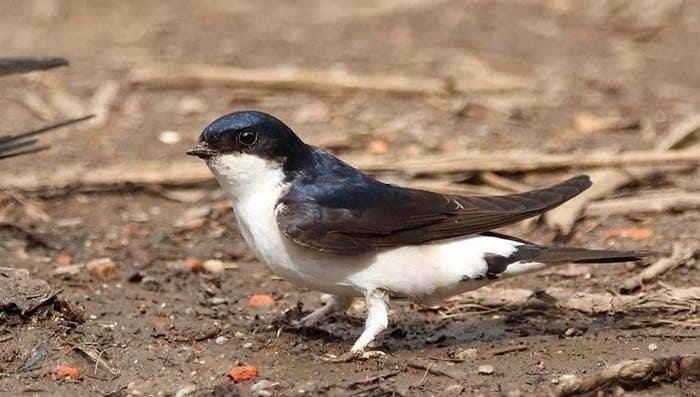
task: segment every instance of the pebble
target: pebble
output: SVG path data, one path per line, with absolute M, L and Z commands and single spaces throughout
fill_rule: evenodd
M 273 297 L 269 295 L 265 294 L 255 294 L 250 297 L 248 301 L 248 306 L 255 308 L 268 308 L 275 305 L 275 301 Z
M 244 344 L 243 343 L 243 348 L 249 349 L 253 347 L 253 343 L 252 342 L 248 342 Z
M 92 272 L 103 278 L 106 278 L 115 275 L 117 271 L 117 267 L 115 263 L 109 258 L 99 258 L 90 261 L 86 264 L 86 268 Z
M 180 142 L 181 140 L 181 134 L 175 131 L 164 131 L 159 134 L 159 139 L 162 143 L 169 144 L 175 144 Z
M 456 353 L 455 358 L 466 361 L 472 360 L 476 358 L 478 354 L 477 349 L 473 348 L 470 348 L 463 350 Z
M 438 396 L 453 396 L 462 395 L 462 394 L 464 390 L 464 386 L 458 384 L 454 384 L 446 388 L 438 394 L 440 395 Z
M 570 374 L 566 374 L 559 377 L 558 382 L 562 384 L 566 384 L 574 382 L 578 379 L 575 375 Z
M 229 339 L 224 336 L 220 336 L 215 339 L 215 343 L 218 345 L 222 345 L 228 341 L 228 340 Z
M 490 375 L 494 373 L 495 371 L 494 367 L 490 365 L 482 365 L 478 367 L 478 373 L 481 374 L 486 375 Z
M 657 344 L 653 343 L 652 343 L 648 345 L 648 350 L 651 351 L 656 351 L 658 348 Z
M 204 262 L 203 266 L 205 270 L 211 273 L 220 273 L 224 272 L 225 269 L 224 262 L 220 260 L 212 259 Z
M 274 383 L 268 380 L 262 380 L 251 386 L 251 391 L 258 396 L 262 396 L 265 397 L 273 395 L 270 391 L 267 391 L 267 389 L 273 388 L 278 385 L 278 383 Z
M 565 336 L 571 336 L 575 334 L 575 328 L 567 328 L 565 332 L 564 333 Z
M 220 297 L 214 297 L 210 299 L 210 303 L 213 305 L 219 305 L 224 304 L 228 302 L 228 299 Z
M 175 395 L 177 397 L 184 397 L 192 395 L 197 391 L 197 386 L 193 384 L 187 384 L 178 390 Z

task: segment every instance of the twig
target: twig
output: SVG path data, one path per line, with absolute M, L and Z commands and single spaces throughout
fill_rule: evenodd
M 444 174 L 469 171 L 488 171 L 517 172 L 577 168 L 588 168 L 639 165 L 664 165 L 677 164 L 696 165 L 700 164 L 700 150 L 685 150 L 664 152 L 652 151 L 638 151 L 613 154 L 606 152 L 595 152 L 587 154 L 550 154 L 527 152 L 503 152 L 496 156 L 483 154 L 479 152 L 463 153 L 449 157 L 439 156 L 429 156 L 419 159 L 388 162 L 369 159 L 353 163 L 358 167 L 370 172 L 400 172 L 412 174 Z
M 590 202 L 609 195 L 621 187 L 627 185 L 633 181 L 647 178 L 664 171 L 664 167 L 650 167 L 643 164 L 636 167 L 628 167 L 624 169 L 608 169 L 598 170 L 590 174 L 593 186 L 578 196 L 545 214 L 543 217 L 547 226 L 562 235 L 569 235 L 576 221 L 585 210 Z M 679 123 L 669 132 L 667 136 L 655 145 L 654 152 L 665 153 L 679 146 L 700 128 L 700 114 L 695 114 Z
M 492 355 L 490 356 L 495 356 L 507 354 L 509 353 L 523 351 L 528 349 L 528 345 L 522 344 L 518 345 L 508 346 L 493 349 L 485 353 Z
M 481 154 L 466 154 L 448 158 L 428 157 L 418 160 L 391 162 L 386 160 L 378 162 L 376 159 L 345 157 L 346 161 L 370 173 L 397 172 L 420 174 L 437 174 L 473 171 L 529 171 L 576 167 L 592 167 L 637 164 L 700 164 L 700 149 L 691 151 L 678 151 L 661 153 L 650 151 L 629 152 L 615 156 L 605 153 L 594 153 L 587 155 L 556 155 L 525 153 L 502 153 L 496 160 L 493 156 Z M 201 163 L 193 160 L 174 163 L 150 162 L 132 163 L 98 168 L 85 166 L 65 167 L 48 174 L 29 173 L 3 176 L 0 185 L 0 190 L 11 190 L 31 191 L 81 186 L 89 186 L 96 187 L 128 184 L 147 185 L 189 185 L 212 179 L 210 171 Z
M 421 370 L 425 370 L 426 374 L 430 373 L 437 376 L 445 376 L 456 380 L 460 380 L 459 376 L 455 374 L 452 374 L 443 370 L 435 368 L 432 364 L 426 365 L 416 362 L 407 363 L 408 367 Z
M 635 290 L 645 283 L 658 277 L 663 274 L 672 270 L 684 264 L 700 252 L 700 249 L 693 248 L 680 242 L 676 242 L 673 247 L 673 251 L 671 257 L 662 258 L 636 275 L 625 280 L 620 288 L 621 293 L 629 293 Z
M 389 76 L 369 76 L 355 75 L 344 72 L 332 72 L 320 70 L 280 69 L 248 69 L 224 66 L 202 65 L 157 65 L 132 69 L 128 76 L 128 81 L 133 84 L 151 86 L 161 88 L 177 88 L 198 86 L 210 84 L 238 87 L 256 87 L 282 89 L 328 90 L 359 90 L 382 91 L 406 94 L 438 94 L 448 91 L 448 85 L 443 79 L 425 78 L 393 75 Z
M 351 382 L 344 386 L 348 389 L 356 386 L 370 384 L 368 383 L 373 383 L 380 380 L 385 380 L 394 376 L 398 375 L 401 371 L 393 371 L 386 373 L 382 374 L 366 379 Z
M 590 203 L 586 211 L 586 216 L 601 216 L 622 215 L 646 213 L 674 212 L 691 210 L 700 208 L 700 193 L 692 193 L 679 192 L 677 193 L 669 193 L 639 196 L 635 197 L 612 199 Z
M 95 350 L 97 349 L 92 349 L 77 343 L 67 342 L 72 348 L 80 353 L 86 358 L 90 360 L 95 364 L 95 368 L 94 372 L 97 373 L 97 369 L 99 365 L 105 368 L 115 379 L 118 375 L 118 373 L 112 369 L 102 357 L 106 350 L 100 351 Z
M 700 376 L 700 355 L 683 355 L 663 358 L 648 358 L 624 361 L 586 377 L 582 378 L 575 378 L 558 386 L 553 391 L 540 394 L 544 396 L 564 397 L 597 395 L 615 387 L 639 388 L 643 386 L 676 381 L 687 377 Z
M 119 84 L 112 80 L 108 80 L 100 85 L 95 92 L 91 100 L 90 107 L 91 112 L 95 114 L 95 118 L 88 123 L 94 127 L 102 127 L 106 125 L 108 121 L 111 109 L 117 97 L 119 89 Z

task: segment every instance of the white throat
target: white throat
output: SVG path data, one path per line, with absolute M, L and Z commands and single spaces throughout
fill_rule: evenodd
M 246 154 L 224 154 L 207 160 L 207 164 L 224 190 L 229 194 L 234 202 L 234 207 L 238 202 L 256 199 L 274 198 L 275 204 L 283 189 L 284 172 L 280 164 L 273 161 L 263 159 L 257 156 Z
M 272 161 L 268 161 L 256 156 L 244 154 L 228 154 L 209 159 L 207 163 L 221 186 L 231 197 L 234 211 L 240 232 L 259 260 L 272 267 L 281 262 L 286 255 L 280 232 L 276 220 L 276 207 L 281 196 L 286 192 L 288 184 L 284 183 L 284 172 L 280 164 Z

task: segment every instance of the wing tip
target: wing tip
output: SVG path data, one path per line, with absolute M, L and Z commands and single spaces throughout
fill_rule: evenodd
M 592 186 L 592 182 L 589 176 L 585 174 L 581 174 L 570 178 L 564 181 L 559 185 L 571 185 L 581 189 L 581 191 L 585 190 Z

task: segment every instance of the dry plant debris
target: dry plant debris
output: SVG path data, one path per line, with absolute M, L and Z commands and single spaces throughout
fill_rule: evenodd
M 483 288 L 452 298 L 448 299 L 449 304 L 445 312 L 447 317 L 458 317 L 462 314 L 476 309 L 482 311 L 486 309 L 510 310 L 526 307 L 538 308 L 552 306 L 562 309 L 572 310 L 587 314 L 607 314 L 641 312 L 653 313 L 660 312 L 693 312 L 700 302 L 700 287 L 681 288 L 644 293 L 635 296 L 606 294 L 601 293 L 593 294 L 554 289 L 545 291 L 546 296 L 554 299 L 549 302 L 539 298 L 543 296 L 542 292 L 525 289 L 501 289 L 490 287 Z
M 680 242 L 674 244 L 672 255 L 669 257 L 662 258 L 639 273 L 625 280 L 620 288 L 621 293 L 629 293 L 637 289 L 645 283 L 650 281 L 676 268 L 684 265 L 697 258 L 700 253 L 700 247 L 692 247 Z
M 693 354 L 660 358 L 647 358 L 624 361 L 586 377 L 567 377 L 565 381 L 549 393 L 542 394 L 542 396 L 568 397 L 581 396 L 596 396 L 610 391 L 617 387 L 625 389 L 634 389 L 665 382 L 674 382 L 690 377 L 700 377 L 700 356 Z

